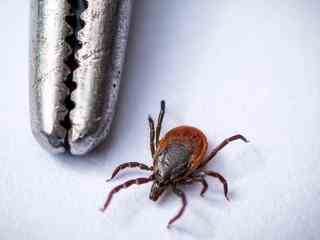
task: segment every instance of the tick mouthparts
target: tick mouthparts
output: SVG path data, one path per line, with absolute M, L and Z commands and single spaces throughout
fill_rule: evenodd
M 51 0 L 53 1 L 32 0 L 31 15 L 32 15 L 31 40 L 30 110 L 32 131 L 35 137 L 42 146 L 53 153 L 59 153 L 67 151 L 75 155 L 85 154 L 95 148 L 108 134 L 114 114 L 127 43 L 131 11 L 134 0 Z
M 149 198 L 149 199 L 153 201 L 157 201 L 158 197 L 154 196 L 156 195 L 151 195 L 150 193 Z

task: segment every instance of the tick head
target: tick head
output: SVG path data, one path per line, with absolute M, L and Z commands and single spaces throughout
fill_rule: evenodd
M 156 179 L 153 183 L 149 196 L 150 199 L 154 201 L 158 201 L 157 200 L 161 195 L 163 193 L 167 186 L 158 182 Z

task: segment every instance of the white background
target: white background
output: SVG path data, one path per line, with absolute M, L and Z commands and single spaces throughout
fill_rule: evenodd
M 28 65 L 29 1 L 0 0 L 0 64 L 1 68 L 0 109 L 0 240 L 109 239 L 281 239 L 319 239 L 320 154 L 320 1 L 316 0 L 205 0 L 200 1 L 192 0 L 137 0 L 134 9 L 128 52 L 117 112 L 111 135 L 106 143 L 95 152 L 85 157 L 53 156 L 42 150 L 31 135 L 28 112 Z M 158 114 L 160 99 L 166 99 L 168 108 L 164 126 L 164 131 L 181 124 L 188 124 L 201 128 L 208 136 L 210 148 L 232 134 L 241 133 L 251 140 L 250 145 L 238 141 L 226 147 L 208 167 L 223 174 L 229 180 L 231 203 L 225 202 L 221 185 L 213 179 L 208 179 L 210 186 L 205 198 L 199 197 L 200 185 L 185 187 L 189 203 L 184 215 L 170 230 L 166 229 L 167 221 L 176 213 L 181 201 L 169 191 L 156 204 L 148 199 L 150 184 L 130 188 L 116 195 L 107 212 L 103 214 L 98 210 L 102 205 L 108 191 L 114 186 L 130 178 L 148 174 L 133 170 L 122 174 L 113 182 L 106 184 L 105 180 L 117 164 L 127 161 L 151 162 L 148 145 L 147 113 Z

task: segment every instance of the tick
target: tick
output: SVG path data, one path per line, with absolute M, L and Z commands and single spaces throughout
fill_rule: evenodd
M 208 184 L 205 177 L 213 177 L 218 179 L 223 185 L 225 198 L 228 200 L 228 186 L 227 182 L 223 176 L 216 172 L 204 169 L 204 166 L 223 148 L 229 143 L 236 140 L 241 140 L 248 142 L 246 138 L 241 135 L 235 135 L 226 139 L 206 156 L 208 146 L 207 139 L 203 132 L 195 127 L 187 126 L 180 126 L 172 129 L 168 132 L 160 139 L 161 128 L 165 111 L 165 102 L 161 100 L 161 107 L 156 128 L 153 120 L 151 116 L 148 117 L 150 132 L 150 148 L 153 161 L 153 165 L 149 166 L 138 162 L 129 162 L 119 165 L 113 172 L 109 180 L 113 179 L 120 171 L 126 168 L 139 168 L 142 170 L 150 171 L 153 173 L 148 177 L 141 177 L 127 181 L 122 184 L 115 187 L 111 190 L 102 209 L 103 212 L 109 205 L 114 194 L 123 189 L 135 184 L 138 185 L 153 182 L 149 197 L 151 200 L 156 201 L 167 188 L 171 187 L 173 192 L 182 200 L 182 206 L 174 217 L 168 223 L 167 227 L 181 217 L 186 207 L 187 203 L 186 195 L 178 186 L 191 184 L 195 182 L 202 184 L 201 197 L 208 190 Z

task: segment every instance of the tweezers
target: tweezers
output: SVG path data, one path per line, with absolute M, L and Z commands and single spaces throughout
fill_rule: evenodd
M 30 103 L 31 125 L 33 134 L 37 140 L 44 148 L 53 153 L 69 152 L 74 155 L 80 155 L 85 154 L 92 150 L 103 141 L 109 132 L 114 113 L 120 85 L 120 81 L 126 50 L 133 0 L 31 0 L 31 40 Z

